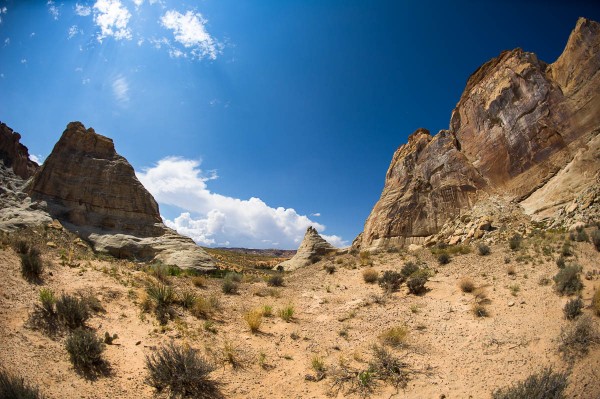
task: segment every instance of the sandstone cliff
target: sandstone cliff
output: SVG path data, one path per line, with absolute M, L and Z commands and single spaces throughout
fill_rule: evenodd
M 17 176 L 23 179 L 27 179 L 34 174 L 38 167 L 37 163 L 30 160 L 27 147 L 20 143 L 20 134 L 16 133 L 5 124 L 0 122 L 0 161 L 2 161 L 7 168 L 11 168 Z
M 352 246 L 365 249 L 419 243 L 438 232 L 444 223 L 472 207 L 475 202 L 493 193 L 517 202 L 529 200 L 525 209 L 535 216 L 550 207 L 545 198 L 553 198 L 555 207 L 569 202 L 582 190 L 598 181 L 598 156 L 594 157 L 595 138 L 600 130 L 600 29 L 599 23 L 580 18 L 563 53 L 555 63 L 548 65 L 534 55 L 519 49 L 504 52 L 475 71 L 468 80 L 465 90 L 452 114 L 449 128 L 432 137 L 426 129 L 418 129 L 395 153 L 387 173 L 383 191 L 366 222 L 364 230 Z M 548 183 L 582 151 L 587 151 L 578 158 L 592 160 L 592 164 L 586 166 L 586 177 L 569 176 L 581 183 L 569 186 Z M 534 193 L 545 187 L 544 195 Z
M 61 221 L 65 226 L 90 242 L 96 251 L 107 252 L 115 256 L 148 260 L 155 258 L 184 268 L 211 269 L 215 267 L 211 257 L 189 238 L 181 236 L 163 225 L 157 203 L 136 177 L 133 169 L 126 159 L 116 153 L 112 140 L 84 127 L 80 122 L 70 122 L 49 156 L 25 189 L 34 201 L 45 203 L 50 214 Z
M 336 248 L 330 244 L 320 236 L 316 229 L 311 226 L 307 229 L 303 240 L 296 253 L 292 258 L 277 265 L 274 269 L 285 271 L 290 271 L 310 265 L 319 261 L 324 256 L 336 252 Z

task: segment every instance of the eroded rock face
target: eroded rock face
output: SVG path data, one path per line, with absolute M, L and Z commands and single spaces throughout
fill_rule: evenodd
M 26 189 L 33 200 L 45 203 L 50 214 L 61 221 L 65 226 L 91 243 L 96 251 L 105 252 L 118 257 L 145 260 L 157 259 L 180 267 L 207 270 L 215 268 L 212 258 L 189 238 L 180 235 L 163 225 L 157 203 L 136 177 L 133 169 L 126 159 L 116 153 L 112 140 L 96 133 L 79 122 L 71 122 L 40 169 L 36 173 Z
M 0 123 L 0 161 L 2 161 L 7 168 L 11 168 L 17 176 L 23 179 L 27 179 L 34 174 L 38 167 L 37 163 L 30 160 L 27 147 L 20 143 L 21 136 L 10 128 L 5 123 Z
M 59 140 L 28 188 L 29 193 L 33 200 L 45 200 L 54 215 L 61 220 L 77 226 L 92 226 L 105 230 L 112 230 L 142 236 L 157 236 L 162 229 L 153 226 L 161 221 L 157 203 L 136 177 L 133 169 L 126 159 L 116 153 L 112 139 L 95 133 L 91 128 L 86 130 L 81 122 L 70 122 Z
M 600 129 L 600 28 L 598 23 L 581 18 L 571 35 L 563 53 L 554 64 L 548 65 L 532 54 L 518 49 L 505 52 L 482 66 L 470 77 L 461 98 L 452 114 L 449 129 L 431 137 L 425 129 L 418 130 L 395 153 L 388 171 L 383 192 L 365 224 L 365 229 L 352 247 L 366 249 L 424 242 L 424 237 L 437 233 L 443 225 L 482 198 L 491 195 L 501 195 L 512 201 L 523 201 L 542 188 L 597 136 Z M 548 208 L 543 196 L 539 195 L 526 204 L 531 214 Z M 563 191 L 551 197 L 562 204 L 577 195 Z M 586 176 L 584 186 L 595 180 L 597 176 Z M 586 167 L 586 173 L 596 173 L 598 167 Z
M 336 252 L 336 248 L 334 247 L 321 237 L 317 231 L 312 226 L 307 229 L 303 240 L 296 253 L 292 258 L 277 265 L 275 269 L 280 270 L 290 271 L 316 263 L 324 256 L 333 252 Z

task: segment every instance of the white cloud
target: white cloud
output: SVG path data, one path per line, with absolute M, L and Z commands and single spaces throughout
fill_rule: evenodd
M 207 20 L 199 13 L 195 13 L 191 11 L 186 12 L 186 14 L 182 14 L 174 10 L 169 10 L 161 17 L 161 23 L 163 27 L 173 31 L 174 40 L 184 46 L 189 52 L 190 56 L 200 59 L 205 58 L 216 59 L 220 49 L 219 43 L 207 32 L 206 27 Z
M 4 73 L 0 73 L 0 78 L 4 78 L 5 77 Z
M 268 247 L 297 248 L 301 241 L 308 226 L 313 226 L 319 231 L 323 231 L 326 227 L 311 220 L 307 216 L 298 214 L 294 209 L 281 207 L 275 208 L 269 206 L 261 199 L 253 197 L 247 200 L 238 199 L 211 192 L 207 186 L 208 181 L 217 178 L 215 171 L 206 175 L 199 167 L 201 162 L 177 157 L 168 157 L 159 161 L 157 165 L 137 173 L 139 179 L 159 203 L 173 205 L 186 211 L 172 220 L 165 220 L 165 224 L 183 234 L 191 237 L 198 243 L 204 245 L 219 245 L 228 241 L 235 246 L 262 248 Z M 343 240 L 337 236 L 326 236 L 336 245 L 344 245 Z
M 4 41 L 4 45 L 5 47 L 9 45 L 10 43 L 10 38 L 6 38 Z
M 82 79 L 82 84 L 85 85 L 90 83 L 91 81 L 91 79 L 89 78 L 86 78 Z
M 112 87 L 113 93 L 117 101 L 121 105 L 125 105 L 130 101 L 129 94 L 129 85 L 126 78 L 119 74 L 112 82 Z
M 22 58 L 20 62 L 23 64 L 26 64 L 27 63 L 27 59 L 23 58 L 23 60 Z
M 39 165 L 40 165 L 43 163 L 45 158 L 41 155 L 37 155 L 31 154 L 29 156 L 30 161 L 31 160 Z
M 318 217 L 322 216 L 321 215 L 320 213 L 312 213 L 311 216 Z
M 51 14 L 54 20 L 58 20 L 60 15 L 59 9 L 58 8 L 53 0 L 48 0 L 47 3 L 49 13 Z
M 1 24 L 3 20 L 2 19 L 1 14 L 6 14 L 8 10 L 7 11 L 7 7 L 3 7 L 1 8 L 0 9 L 0 24 Z
M 68 35 L 68 39 L 70 39 L 72 38 L 81 32 L 82 32 L 78 27 L 77 25 L 73 25 L 69 28 Z
M 89 16 L 91 13 L 92 12 L 91 7 L 79 4 L 80 3 L 76 3 L 75 8 L 75 13 L 80 16 L 85 17 L 85 16 Z
M 30 37 L 34 37 L 36 34 L 36 32 L 32 32 L 30 35 Z
M 120 0 L 97 0 L 93 6 L 94 10 L 94 21 L 101 31 L 97 36 L 97 40 L 101 43 L 104 38 L 111 36 L 117 40 L 126 39 L 131 40 L 132 37 L 131 30 L 127 27 L 131 14 L 126 7 L 122 4 Z

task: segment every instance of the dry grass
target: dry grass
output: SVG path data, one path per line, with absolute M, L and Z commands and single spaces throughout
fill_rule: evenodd
M 383 332 L 379 337 L 382 343 L 394 347 L 402 347 L 406 346 L 406 342 L 408 334 L 408 329 L 404 326 L 397 326 L 390 328 Z
M 376 270 L 372 268 L 369 268 L 364 270 L 362 274 L 363 278 L 364 281 L 369 284 L 372 284 L 378 281 L 379 274 Z
M 600 288 L 597 288 L 592 298 L 591 307 L 594 313 L 598 316 L 600 316 Z
M 262 309 L 256 309 L 249 311 L 244 314 L 244 319 L 248 325 L 252 333 L 258 332 L 262 323 L 263 311 Z
M 194 286 L 200 288 L 204 288 L 206 287 L 208 282 L 207 277 L 203 276 L 194 276 L 196 277 L 192 277 L 191 281 Z

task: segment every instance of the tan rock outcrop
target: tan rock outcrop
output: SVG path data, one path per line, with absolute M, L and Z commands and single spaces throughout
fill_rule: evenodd
M 156 259 L 185 268 L 192 268 L 204 270 L 216 268 L 212 258 L 188 237 L 184 237 L 163 226 L 156 201 L 135 176 L 134 170 L 124 157 L 117 154 L 112 139 L 95 133 L 93 129 L 87 129 L 79 122 L 71 122 L 40 169 L 36 173 L 26 190 L 34 201 L 45 202 L 50 214 L 61 221 L 63 225 L 91 243 L 96 251 L 109 253 L 118 257 L 146 260 Z
M 277 270 L 290 271 L 310 265 L 319 261 L 322 257 L 337 251 L 335 247 L 330 244 L 320 236 L 316 229 L 311 226 L 307 230 L 303 239 L 303 240 L 296 253 L 292 258 L 279 264 L 274 268 Z
M 482 66 L 469 78 L 460 100 L 452 113 L 449 130 L 443 130 L 433 137 L 423 128 L 409 136 L 408 143 L 398 148 L 388 170 L 382 195 L 366 221 L 364 230 L 353 244 L 354 248 L 369 249 L 422 243 L 438 232 L 446 222 L 472 207 L 474 203 L 491 195 L 501 195 L 510 200 L 521 201 L 533 196 L 526 207 L 532 214 L 548 207 L 543 195 L 533 195 L 545 186 L 584 148 L 596 148 L 595 139 L 600 129 L 600 24 L 582 18 L 578 21 L 563 53 L 554 64 L 548 65 L 532 54 L 519 49 L 504 52 Z M 565 191 L 547 196 L 559 204 L 571 200 L 594 181 L 599 164 L 596 156 L 595 165 L 587 167 L 585 181 L 577 186 L 578 193 Z M 587 149 L 580 157 L 589 160 L 592 153 Z M 474 229 L 473 236 L 484 230 Z

